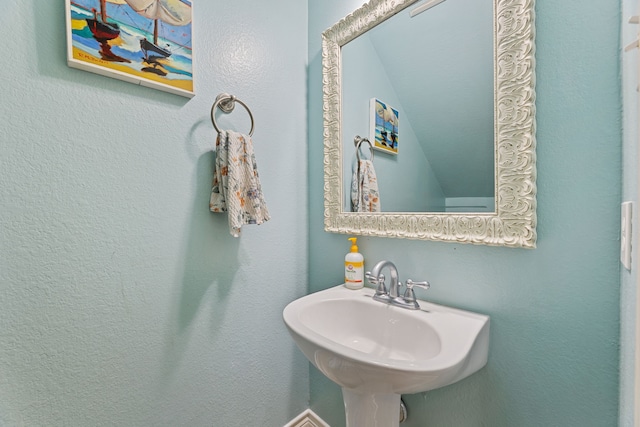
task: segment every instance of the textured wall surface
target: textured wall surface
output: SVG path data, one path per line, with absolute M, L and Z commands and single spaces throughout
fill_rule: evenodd
M 0 72 L 0 426 L 282 426 L 308 406 L 308 363 L 295 347 L 281 320 L 282 307 L 307 291 L 307 195 L 306 126 L 307 4 L 296 0 L 272 1 L 195 1 L 196 96 L 191 100 L 66 67 L 64 0 L 30 2 L 4 1 L 0 23 L 12 41 L 0 44 L 1 57 L 12 58 Z M 254 143 L 264 191 L 273 219 L 261 226 L 246 226 L 240 239 L 230 237 L 226 216 L 207 211 L 213 166 L 214 132 L 208 114 L 217 93 L 234 93 L 251 107 L 256 120 Z M 240 108 L 219 120 L 222 127 L 248 131 L 248 115 Z
M 399 268 L 401 278 L 428 279 L 433 287 L 421 297 L 491 315 L 491 345 L 488 366 L 461 382 L 435 391 L 404 397 L 410 412 L 407 427 L 516 427 L 565 426 L 586 427 L 614 426 L 618 423 L 620 286 L 619 253 L 619 205 L 621 197 L 621 115 L 619 63 L 620 1 L 606 0 L 595 2 L 536 0 L 537 70 L 538 248 L 533 250 L 500 248 L 378 238 L 358 239 L 367 267 L 381 259 L 391 259 Z M 309 69 L 310 277 L 311 291 L 341 283 L 341 261 L 347 249 L 346 236 L 323 232 L 322 109 L 320 33 L 360 5 L 361 1 L 309 0 Z M 311 408 L 334 427 L 345 425 L 339 388 L 311 368 Z

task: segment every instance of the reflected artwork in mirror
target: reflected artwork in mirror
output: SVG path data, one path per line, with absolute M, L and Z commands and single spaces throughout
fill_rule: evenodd
M 534 24 L 534 0 L 447 0 L 421 13 L 411 13 L 427 3 L 414 0 L 371 0 L 323 33 L 323 113 L 324 117 L 325 229 L 330 232 L 533 248 L 536 240 Z M 353 141 L 357 134 L 374 141 L 380 137 L 380 129 L 391 144 L 398 141 L 393 150 L 378 150 L 370 168 L 374 169 L 378 211 L 352 212 L 352 194 L 357 187 L 359 166 Z M 393 106 L 392 122 L 387 132 L 379 126 L 376 134 L 374 104 L 375 100 L 383 100 Z M 378 126 L 385 112 L 380 112 Z

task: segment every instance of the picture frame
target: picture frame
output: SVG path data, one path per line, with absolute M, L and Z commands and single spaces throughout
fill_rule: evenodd
M 194 96 L 192 31 L 193 21 L 192 0 L 172 0 L 170 5 L 166 4 L 167 0 L 65 0 L 66 10 L 67 60 L 68 66 L 90 72 L 190 98 Z
M 396 155 L 398 154 L 399 136 L 399 114 L 398 110 L 394 108 L 387 103 L 377 98 L 370 98 L 370 139 L 374 149 Z

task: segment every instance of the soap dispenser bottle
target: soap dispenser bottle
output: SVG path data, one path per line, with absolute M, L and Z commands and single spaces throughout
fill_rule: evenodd
M 358 252 L 358 247 L 356 244 L 358 238 L 352 237 L 348 239 L 352 242 L 350 252 L 345 257 L 345 286 L 350 289 L 361 289 L 364 285 L 364 256 Z

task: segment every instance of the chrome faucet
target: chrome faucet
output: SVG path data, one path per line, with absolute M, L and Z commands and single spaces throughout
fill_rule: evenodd
M 400 289 L 403 285 L 399 280 L 398 270 L 392 261 L 384 260 L 377 263 L 370 272 L 365 273 L 370 284 L 377 286 L 373 299 L 384 303 L 409 309 L 416 310 L 421 308 L 416 300 L 413 288 L 417 286 L 425 289 L 429 289 L 430 285 L 427 281 L 418 282 L 408 279 L 406 283 L 407 288 L 403 296 L 400 296 Z M 386 266 L 389 270 L 391 279 L 389 289 L 386 288 L 385 277 L 381 272 Z

